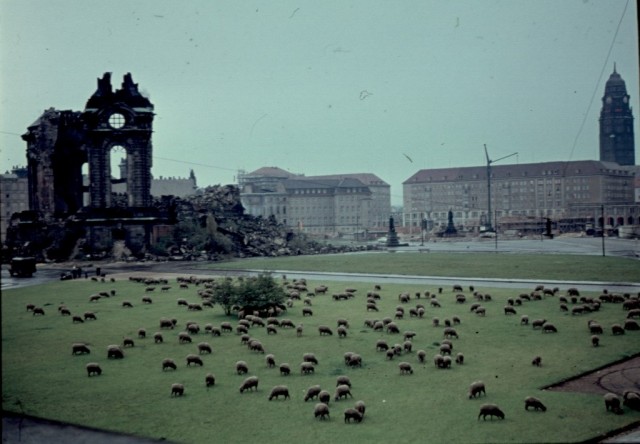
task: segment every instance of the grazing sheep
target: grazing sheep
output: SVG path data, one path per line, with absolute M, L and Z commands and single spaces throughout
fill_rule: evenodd
M 479 394 L 484 394 L 486 397 L 486 392 L 484 383 L 481 381 L 474 381 L 470 386 L 468 395 L 469 399 L 472 399 L 477 397 L 481 395 Z
M 320 385 L 313 385 L 307 389 L 304 399 L 305 402 L 313 399 L 318 398 L 319 394 L 321 393 L 321 389 Z
M 624 328 L 619 324 L 614 324 L 611 326 L 612 334 L 615 335 L 623 335 L 625 332 Z
M 399 334 L 400 332 L 399 327 L 393 322 L 391 322 L 387 324 L 386 329 L 387 333 L 392 334 Z
M 187 343 L 191 343 L 192 341 L 192 339 L 188 333 L 184 332 L 180 332 L 178 336 L 179 342 L 181 344 Z
M 193 322 L 189 322 L 186 326 L 187 332 L 190 334 L 198 334 L 200 330 L 200 326 L 197 323 Z
M 236 371 L 236 372 L 238 375 L 242 375 L 248 373 L 248 366 L 246 362 L 244 361 L 237 361 L 235 365 Z
M 223 322 L 220 327 L 222 332 L 232 332 L 233 330 L 233 329 L 232 325 L 228 322 Z
M 591 338 L 591 342 L 593 347 L 598 347 L 599 345 L 599 336 L 595 335 L 592 335 Z
M 554 324 L 547 322 L 543 325 L 542 330 L 542 332 L 545 333 L 557 333 L 557 329 Z
M 273 325 L 268 325 L 266 328 L 267 334 L 271 335 L 272 334 L 277 334 L 277 328 Z
M 434 357 L 434 364 L 436 368 L 442 368 L 443 362 L 443 356 L 440 354 L 436 354 Z
M 344 411 L 344 422 L 346 423 L 350 423 L 352 419 L 353 420 L 358 423 L 362 422 L 363 417 L 361 413 L 357 410 L 353 408 L 349 408 Z
M 595 334 L 603 334 L 603 330 L 602 326 L 595 321 L 591 320 L 589 321 L 588 322 L 588 326 L 590 333 Z
M 413 374 L 413 370 L 411 364 L 407 362 L 400 362 L 398 365 L 398 366 L 400 370 L 400 374 Z
M 192 364 L 196 365 L 203 366 L 203 362 L 201 358 L 198 356 L 193 354 L 189 354 L 188 356 L 187 354 L 186 361 L 188 367 Z
M 525 410 L 529 410 L 529 407 L 533 407 L 535 411 L 541 410 L 541 411 L 545 412 L 547 409 L 545 405 L 537 398 L 530 396 L 526 398 L 525 399 Z
M 424 364 L 425 363 L 426 355 L 426 351 L 424 350 L 418 350 L 416 356 L 417 354 L 418 360 L 419 362 Z
M 502 411 L 497 405 L 493 404 L 483 404 L 480 408 L 480 412 L 478 416 L 478 421 L 482 415 L 484 421 L 486 420 L 486 416 L 490 416 L 492 420 L 493 416 L 495 416 L 501 419 L 505 419 L 505 415 Z
M 430 301 L 430 306 L 436 308 L 440 308 L 441 306 L 439 302 L 436 298 L 432 298 Z
M 517 313 L 514 307 L 510 305 L 506 305 L 505 307 L 504 305 L 504 314 L 506 315 L 510 315 L 510 314 L 514 315 L 518 314 Z
M 44 316 L 45 314 L 44 309 L 40 307 L 34 307 L 32 310 L 33 317 L 34 316 L 39 315 Z
M 101 299 L 101 295 L 97 294 L 93 294 L 95 295 L 91 295 L 89 299 L 89 302 L 96 302 L 100 300 Z
M 375 302 L 367 302 L 366 306 L 366 310 L 369 311 L 379 311 L 379 310 Z
M 245 379 L 239 388 L 240 393 L 242 393 L 247 390 L 253 390 L 255 387 L 255 392 L 256 390 L 257 392 L 259 380 L 257 376 L 250 376 Z
M 456 296 L 456 303 L 463 304 L 466 302 L 466 296 L 463 294 L 459 294 L 457 295 Z
M 177 370 L 177 366 L 174 360 L 169 358 L 165 358 L 162 362 L 162 370 L 170 369 Z
M 150 297 L 143 297 L 142 299 L 142 303 L 151 304 L 152 304 L 153 301 L 152 300 Z
M 269 354 L 265 356 L 265 360 L 267 365 L 267 367 L 272 368 L 276 366 L 275 358 L 273 354 Z
M 281 363 L 279 367 L 280 374 L 283 376 L 289 376 L 290 374 L 290 367 L 288 363 Z
M 328 326 L 320 325 L 318 328 L 319 333 L 321 336 L 324 335 L 332 335 L 333 333 L 331 329 Z
M 480 316 L 484 316 L 486 315 L 486 311 L 485 307 L 481 306 L 480 306 L 476 308 L 475 313 L 476 315 Z
M 86 365 L 86 369 L 89 377 L 93 375 L 101 376 L 102 371 L 98 363 L 89 363 Z
M 61 307 L 60 309 L 59 307 L 59 311 L 62 316 L 70 316 L 71 314 L 70 310 L 69 309 L 65 307 Z
M 121 348 L 117 345 L 109 345 L 107 349 L 107 355 L 108 359 L 122 359 L 124 358 L 124 354 Z
M 546 323 L 546 319 L 534 319 L 531 324 L 533 329 L 540 328 L 542 328 L 545 323 Z
M 299 324 L 296 328 L 296 335 L 297 337 L 301 337 L 303 333 L 303 324 Z
M 520 324 L 523 325 L 528 325 L 529 323 L 529 317 L 526 315 L 522 315 Z
M 313 363 L 314 365 L 318 365 L 319 362 L 314 353 L 304 353 L 303 356 L 303 361 Z
M 211 335 L 214 336 L 221 336 L 221 329 L 217 327 L 212 327 L 211 330 Z
M 352 395 L 350 391 L 350 387 L 347 385 L 340 385 L 336 387 L 336 389 L 334 399 L 336 401 L 340 400 L 342 398 L 347 398 L 347 396 L 352 397 Z
M 624 322 L 624 330 L 633 331 L 635 331 L 640 330 L 640 326 L 637 321 L 636 321 L 632 319 L 626 319 Z
M 455 337 L 457 340 L 459 337 L 456 330 L 454 328 L 450 327 L 446 327 L 444 330 L 444 337 L 447 338 L 451 338 Z
M 408 340 L 403 343 L 403 348 L 404 352 L 409 353 L 413 352 L 412 351 L 412 345 L 413 345 L 411 341 Z
M 452 319 L 453 325 L 457 325 L 461 323 L 460 318 L 457 316 L 452 316 Z
M 265 354 L 264 348 L 261 342 L 256 340 L 252 340 L 254 341 L 250 341 L 249 344 L 248 344 L 251 351 L 254 351 Z
M 462 286 L 459 284 L 454 284 L 453 287 L 452 292 L 462 292 L 464 291 Z
M 438 327 L 439 325 L 439 319 L 440 318 L 434 317 L 432 321 L 432 325 L 435 327 Z
M 315 369 L 313 364 L 310 362 L 302 362 L 300 365 L 302 375 L 306 375 L 309 374 L 314 373 Z
M 159 332 L 155 332 L 153 336 L 154 340 L 154 343 L 163 343 L 163 337 L 161 333 Z
M 145 338 L 146 338 L 146 330 L 144 328 L 140 328 L 139 330 L 138 328 L 138 338 L 142 339 Z
M 290 398 L 289 392 L 287 386 L 282 385 L 278 385 L 273 387 L 270 393 L 268 400 L 270 401 L 275 398 L 276 400 L 281 396 L 283 396 L 285 400 Z
M 611 410 L 613 413 L 620 414 L 624 413 L 621 407 L 621 400 L 616 394 L 612 393 L 608 393 L 604 395 L 604 399 L 606 411 Z
M 134 347 L 134 343 L 133 339 L 129 338 L 124 338 L 123 341 L 123 346 L 126 347 Z
M 309 316 L 313 316 L 313 312 L 311 308 L 305 307 L 302 309 L 302 313 L 303 317 Z
M 634 410 L 640 411 L 640 392 L 628 390 L 623 391 L 623 404 L 628 407 Z
M 542 359 L 541 356 L 535 356 L 532 361 L 532 365 L 539 367 L 542 365 L 541 362 Z
M 131 302 L 127 301 L 123 301 L 122 303 L 122 307 L 125 308 L 132 308 L 133 306 Z
M 200 342 L 197 346 L 200 354 L 205 353 L 211 354 L 212 353 L 212 349 L 210 345 L 208 343 L 204 342 Z
M 215 385 L 215 377 L 212 373 L 208 373 L 205 377 L 205 385 L 207 388 L 211 386 Z
M 394 350 L 395 349 L 390 349 L 386 351 L 386 357 L 388 360 L 392 360 L 395 356 L 396 354 Z
M 442 345 L 441 343 L 439 350 L 441 355 L 451 355 L 451 347 L 449 344 L 443 343 Z
M 443 356 L 442 360 L 442 364 L 441 368 L 444 369 L 451 369 L 452 359 L 450 356 Z
M 329 408 L 327 404 L 323 403 L 317 403 L 314 408 L 314 417 L 316 418 L 320 417 L 320 420 L 324 420 L 326 416 L 326 418 L 330 419 L 329 412 Z
M 376 351 L 385 351 L 389 349 L 389 347 L 386 341 L 381 339 L 376 342 Z
M 455 360 L 456 363 L 460 365 L 462 365 L 464 362 L 464 355 L 461 353 L 457 353 Z
M 171 387 L 171 396 L 183 396 L 184 392 L 184 385 L 179 383 L 173 383 Z
M 84 321 L 82 317 L 75 315 L 72 318 L 72 322 L 75 323 L 84 323 Z
M 35 306 L 34 304 L 27 304 L 26 307 L 26 311 L 34 311 L 32 310 L 36 307 Z
M 413 331 L 407 331 L 403 334 L 405 342 L 406 341 L 409 340 L 413 340 L 413 339 L 416 335 L 417 334 Z
M 88 346 L 86 344 L 82 343 L 73 343 L 72 346 L 72 355 L 81 354 L 90 354 L 90 350 Z
M 352 384 L 349 377 L 345 375 L 340 375 L 339 377 L 338 375 L 336 382 L 336 386 L 345 385 L 349 386 L 350 388 L 352 385 Z
M 362 367 L 362 358 L 361 356 L 357 354 L 353 354 L 350 358 L 348 362 L 348 366 L 351 367 Z
M 363 418 L 365 413 L 366 407 L 364 401 L 360 400 L 356 402 L 354 406 L 355 410 L 356 410 L 361 413 L 361 414 Z
M 173 320 L 162 318 L 164 319 L 160 319 L 160 327 L 161 329 L 166 328 L 173 329 L 175 325 L 172 321 Z

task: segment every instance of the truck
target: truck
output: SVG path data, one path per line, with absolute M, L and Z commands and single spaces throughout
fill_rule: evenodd
M 34 257 L 12 257 L 9 271 L 11 276 L 22 277 L 32 277 L 36 270 L 36 261 Z

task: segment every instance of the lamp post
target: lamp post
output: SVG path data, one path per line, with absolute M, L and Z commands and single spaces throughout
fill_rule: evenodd
M 487 231 L 493 231 L 492 224 L 491 194 L 491 164 L 518 154 L 518 152 L 515 152 L 506 156 L 493 160 L 489 159 L 487 148 L 485 143 L 484 147 L 487 164 L 487 192 L 488 200 L 487 223 Z

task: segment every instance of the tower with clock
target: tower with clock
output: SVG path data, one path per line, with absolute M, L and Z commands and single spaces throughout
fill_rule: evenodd
M 625 82 L 617 71 L 614 63 L 614 71 L 606 82 L 599 122 L 600 128 L 600 137 L 599 144 L 601 161 L 614 162 L 620 165 L 635 165 L 635 153 L 632 110 L 629 101 L 630 97 L 627 93 Z

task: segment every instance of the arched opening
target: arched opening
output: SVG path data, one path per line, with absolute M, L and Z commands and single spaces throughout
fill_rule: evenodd
M 90 194 L 89 190 L 90 186 L 89 173 L 89 162 L 85 162 L 81 165 L 82 187 L 82 198 L 83 206 L 88 206 L 90 203 Z
M 112 196 L 111 205 L 115 207 L 124 207 L 128 206 L 128 190 L 127 186 L 128 180 L 128 170 L 127 153 L 126 148 L 121 145 L 113 145 L 110 150 L 109 157 L 111 188 Z
M 617 226 L 621 226 L 624 225 L 624 218 L 622 217 L 618 217 L 617 220 Z

